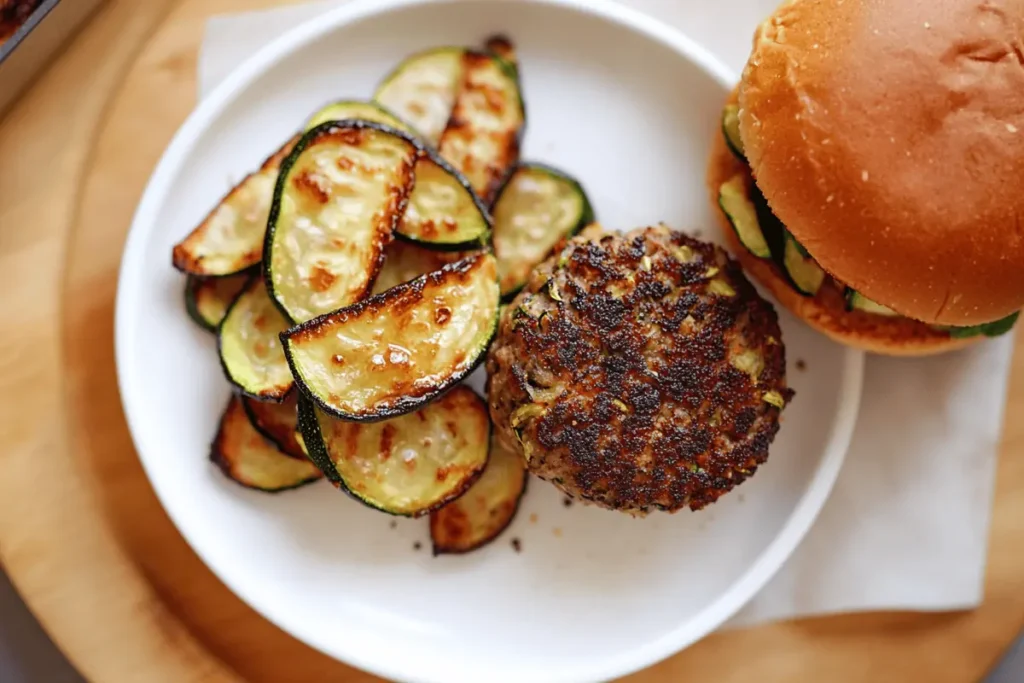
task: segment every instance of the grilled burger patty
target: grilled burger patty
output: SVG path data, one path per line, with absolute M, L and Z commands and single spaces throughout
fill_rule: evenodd
M 531 471 L 571 496 L 639 516 L 652 508 L 672 511 L 703 508 L 753 474 L 764 461 L 779 426 L 780 411 L 793 396 L 785 381 L 785 352 L 776 315 L 723 250 L 664 227 L 640 229 L 624 234 L 606 232 L 594 225 L 570 241 L 534 271 L 527 286 L 506 309 L 487 361 L 491 417 L 503 441 L 523 454 Z

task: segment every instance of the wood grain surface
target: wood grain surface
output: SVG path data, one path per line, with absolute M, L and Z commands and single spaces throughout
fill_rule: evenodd
M 102 683 L 126 681 L 340 681 L 351 683 L 379 680 L 317 653 L 263 620 L 222 585 L 187 546 L 156 501 L 131 444 L 119 403 L 113 355 L 113 305 L 121 248 L 137 202 L 150 173 L 171 136 L 195 104 L 196 53 L 208 15 L 281 4 L 270 0 L 112 0 L 0 126 L 0 384 L 5 399 L 0 424 L 0 559 L 25 599 L 59 646 L 88 679 Z M 973 612 L 952 614 L 875 614 L 803 620 L 715 635 L 671 659 L 626 679 L 630 683 L 664 683 L 688 680 L 773 683 L 800 681 L 965 683 L 980 680 L 1024 624 L 1024 422 L 1014 418 L 1024 412 L 1024 354 L 1016 354 L 998 477 L 984 605 Z

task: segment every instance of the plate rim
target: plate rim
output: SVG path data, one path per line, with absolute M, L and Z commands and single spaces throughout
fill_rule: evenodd
M 173 494 L 158 478 L 143 454 L 149 441 L 141 429 L 137 396 L 144 390 L 124 369 L 135 366 L 127 314 L 139 295 L 123 284 L 136 277 L 143 264 L 142 256 L 167 192 L 202 133 L 238 95 L 281 60 L 326 35 L 358 21 L 399 11 L 410 6 L 480 3 L 487 0 L 352 0 L 301 23 L 262 47 L 231 72 L 195 107 L 167 145 L 149 180 L 134 214 L 122 252 L 116 290 L 114 343 L 118 390 L 129 431 L 141 465 L 161 505 L 183 539 L 215 576 L 250 607 L 281 630 L 333 658 L 385 678 L 420 683 L 452 683 L 452 679 L 437 671 L 426 675 L 404 658 L 378 659 L 305 630 L 289 620 L 285 612 L 265 603 L 232 580 L 233 570 L 210 561 L 175 510 Z M 849 448 L 860 409 L 865 353 L 849 347 L 843 349 L 838 401 L 828 442 L 808 487 L 773 540 L 730 587 L 706 607 L 660 637 L 640 647 L 623 651 L 584 666 L 550 665 L 543 680 L 553 683 L 617 678 L 638 671 L 685 649 L 720 627 L 754 597 L 781 569 L 818 517 L 833 488 Z M 515 0 L 520 3 L 564 8 L 603 19 L 657 42 L 698 66 L 728 91 L 738 79 L 714 54 L 679 30 L 639 10 L 608 0 Z M 500 680 L 515 680 L 515 671 L 501 672 Z

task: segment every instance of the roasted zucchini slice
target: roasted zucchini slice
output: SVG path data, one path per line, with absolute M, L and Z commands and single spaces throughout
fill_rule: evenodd
M 508 37 L 499 33 L 488 38 L 485 42 L 485 50 L 495 56 L 501 59 L 511 71 L 518 73 L 518 60 L 514 45 Z
M 228 478 L 245 487 L 268 492 L 275 492 L 295 488 L 319 480 L 323 475 L 309 459 L 288 457 L 279 451 L 252 426 L 239 396 L 232 396 L 221 419 L 217 434 L 211 448 L 210 458 Z
M 992 322 L 974 326 L 947 327 L 951 337 L 956 338 L 967 338 L 982 335 L 989 337 L 998 337 L 1011 331 L 1017 322 L 1020 313 L 1016 312 L 1003 318 Z
M 239 273 L 261 262 L 268 216 L 281 163 L 289 154 L 297 141 L 297 137 L 289 141 L 264 162 L 260 170 L 247 176 L 229 192 L 199 226 L 173 248 L 172 261 L 174 266 L 184 272 L 200 276 L 223 276 Z
M 461 252 L 440 251 L 423 248 L 409 242 L 396 240 L 389 245 L 385 252 L 385 261 L 374 284 L 373 294 L 378 294 L 398 285 L 408 282 L 422 275 L 439 270 L 447 264 L 465 258 L 466 254 Z
M 421 148 L 409 135 L 376 123 L 354 120 L 324 123 L 305 133 L 282 165 L 267 226 L 264 270 L 268 290 L 284 314 L 294 322 L 302 322 L 358 301 L 370 291 L 383 261 L 383 254 L 402 215 L 414 181 L 413 169 Z
M 219 278 L 201 278 L 189 275 L 186 282 L 185 294 L 186 308 L 191 318 L 201 327 L 212 332 L 216 331 L 231 304 L 248 281 L 249 275 L 238 275 Z
M 249 397 L 242 398 L 243 406 L 254 428 L 270 441 L 284 454 L 292 457 L 306 459 L 306 454 L 298 440 L 297 407 L 297 392 L 290 392 L 281 403 L 258 401 Z
M 473 192 L 467 180 L 437 154 L 429 150 L 422 150 L 414 169 L 415 181 L 405 212 L 396 230 L 396 236 L 436 249 L 461 250 L 482 246 L 488 241 L 491 228 L 491 217 L 482 202 Z M 312 118 L 307 130 L 329 121 L 353 119 L 377 122 L 411 134 L 416 134 L 410 127 L 378 104 L 355 101 L 347 101 L 329 105 Z
M 241 390 L 243 394 L 260 400 L 278 402 L 282 401 L 294 385 L 291 373 L 281 347 L 279 335 L 288 328 L 288 324 L 268 295 L 263 279 L 257 276 L 252 278 L 230 307 L 218 330 L 218 349 L 222 366 L 229 381 Z
M 498 262 L 498 270 L 502 296 L 507 298 L 520 290 L 535 267 L 542 262 L 559 240 L 573 235 L 596 218 L 587 196 L 579 182 L 570 176 L 553 168 L 534 163 L 519 165 L 509 176 L 499 192 L 493 208 L 494 222 L 493 246 Z
M 846 293 L 847 310 L 858 310 L 867 313 L 890 317 L 894 317 L 899 315 L 897 312 L 868 298 L 851 288 L 847 288 Z
M 467 180 L 434 153 L 426 151 L 415 165 L 415 184 L 396 234 L 400 238 L 429 248 L 447 250 L 465 250 L 483 246 L 490 240 L 491 218 L 486 207 L 472 189 Z
M 325 413 L 304 397 L 300 399 L 299 424 L 311 459 L 334 484 L 367 505 L 395 515 L 420 516 L 452 500 L 463 493 L 477 478 L 487 465 L 489 451 L 490 425 L 486 404 L 469 387 L 461 386 L 412 414 L 373 424 L 362 424 L 335 419 Z
M 350 119 L 369 121 L 379 123 L 408 133 L 415 134 L 408 125 L 378 103 L 353 100 L 348 100 L 331 103 L 325 106 L 313 115 L 307 123 L 304 130 L 308 131 L 329 121 L 352 120 Z
M 721 126 L 726 143 L 732 153 L 739 159 L 745 161 L 745 151 L 739 128 L 739 106 L 735 104 L 727 104 L 723 111 Z
M 282 335 L 287 359 L 303 392 L 329 413 L 341 419 L 372 422 L 412 412 L 444 393 L 471 372 L 482 359 L 496 331 L 499 302 L 496 261 L 490 252 L 480 252 L 421 277 L 294 328 Z
M 439 153 L 467 178 L 477 194 L 489 205 L 507 171 L 518 161 L 520 135 L 525 123 L 525 113 L 517 75 L 504 60 L 487 53 L 468 51 L 463 54 L 462 84 L 455 101 L 451 116 L 438 144 Z
M 795 289 L 805 296 L 814 297 L 817 293 L 825 280 L 825 272 L 787 229 L 784 233 L 784 267 Z
M 462 80 L 463 65 L 462 58 L 464 49 L 456 47 L 442 47 L 414 54 L 405 60 L 381 82 L 374 95 L 374 100 L 406 122 L 430 145 L 436 145 L 449 120 Z
M 721 185 L 719 192 L 719 206 L 725 214 L 736 233 L 741 244 L 754 255 L 761 258 L 771 258 L 771 251 L 760 226 L 756 207 L 748 194 L 748 177 L 744 174 L 740 173 Z
M 526 488 L 528 477 L 523 458 L 517 453 L 503 446 L 498 438 L 491 436 L 491 451 L 487 466 L 478 480 L 461 497 L 430 514 L 430 532 L 434 554 L 465 553 L 483 546 L 497 538 L 513 521 Z

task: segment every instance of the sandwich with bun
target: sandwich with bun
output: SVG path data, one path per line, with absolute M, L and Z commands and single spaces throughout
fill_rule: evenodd
M 712 199 L 718 206 L 732 248 L 747 271 L 784 306 L 813 327 L 844 344 L 887 355 L 926 355 L 950 350 L 1012 330 L 1024 301 L 1024 0 L 788 0 L 757 29 L 750 58 L 722 116 L 722 133 L 714 143 L 708 178 Z

